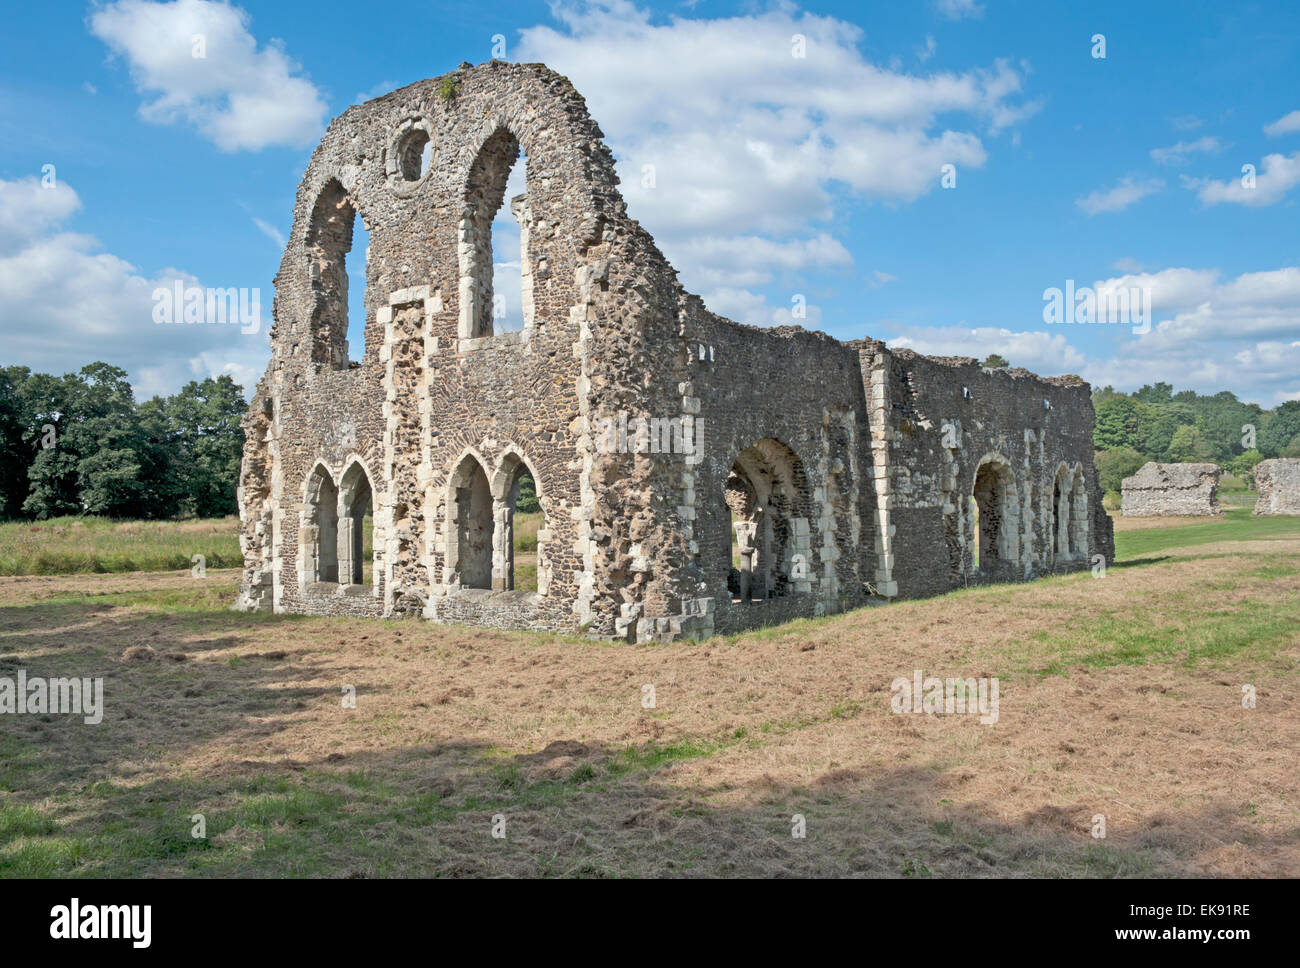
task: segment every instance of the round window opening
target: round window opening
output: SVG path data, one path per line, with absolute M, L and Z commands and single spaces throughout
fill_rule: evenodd
M 421 128 L 414 128 L 406 133 L 400 140 L 397 151 L 400 172 L 404 180 L 411 182 L 419 181 L 428 171 L 431 162 L 432 148 L 429 134 Z

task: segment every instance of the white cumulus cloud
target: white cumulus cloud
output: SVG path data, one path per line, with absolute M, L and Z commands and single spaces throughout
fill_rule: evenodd
M 1112 384 L 1126 390 L 1160 380 L 1208 394 L 1232 387 L 1242 398 L 1270 406 L 1300 394 L 1300 266 L 1286 266 L 1275 269 L 1243 273 L 1227 280 L 1215 269 L 1168 268 L 1155 272 L 1130 274 L 1094 283 L 1095 289 L 1150 288 L 1154 320 L 1149 333 L 1117 332 L 1123 349 L 1109 360 L 1092 362 L 1082 374 L 1096 385 Z
M 1286 196 L 1300 181 L 1300 151 L 1291 155 L 1271 154 L 1264 156 L 1261 169 L 1250 172 L 1243 172 L 1242 176 L 1225 181 L 1184 177 L 1185 186 L 1195 191 L 1202 203 L 1208 206 L 1223 203 L 1239 204 L 1249 207 L 1265 207 L 1276 203 Z
M 1085 197 L 1076 200 L 1076 206 L 1089 215 L 1121 211 L 1140 200 L 1163 189 L 1165 183 L 1160 179 L 1143 179 L 1130 176 L 1123 179 L 1114 188 L 1094 191 Z
M 753 288 L 795 272 L 848 266 L 852 259 L 825 229 L 847 196 L 890 204 L 906 203 L 938 188 L 943 165 L 976 170 L 989 160 L 983 138 L 1020 122 L 1040 109 L 1041 102 L 1024 96 L 1024 72 L 1001 60 L 974 69 L 916 74 L 871 62 L 862 53 L 863 30 L 852 23 L 783 6 L 760 13 L 717 18 L 658 17 L 626 0 L 552 4 L 557 25 L 523 29 L 514 53 L 519 61 L 542 61 L 571 78 L 609 139 L 630 213 L 645 224 L 691 290 L 700 292 L 713 310 L 747 321 L 768 321 L 774 312 Z
M 1003 356 L 1015 367 L 1023 367 L 1044 375 L 1057 375 L 1080 372 L 1086 363 L 1084 354 L 1069 344 L 1063 332 L 1017 331 L 993 326 L 971 327 L 960 326 L 926 327 L 894 323 L 884 325 L 884 338 L 891 347 L 912 349 L 922 354 L 944 356 L 967 356 L 982 359 L 993 353 Z
M 1300 132 L 1300 110 L 1295 110 L 1264 127 L 1265 134 L 1271 137 Z
M 25 365 L 39 371 L 61 374 L 101 358 L 129 370 L 140 395 L 175 392 L 185 381 L 228 373 L 237 376 L 249 395 L 269 355 L 270 292 L 261 294 L 261 325 L 257 333 L 241 333 L 239 325 L 161 325 L 153 321 L 154 289 L 172 287 L 177 279 L 186 287 L 199 285 L 193 275 L 170 267 L 150 273 L 103 249 L 92 236 L 65 230 L 61 223 L 82 206 L 75 190 L 60 182 L 58 188 L 43 188 L 36 179 L 0 180 L 0 340 L 6 349 L 6 363 Z M 253 288 L 244 280 L 227 280 L 227 286 Z
M 0 253 L 8 252 L 42 235 L 50 228 L 74 213 L 81 204 L 76 192 L 56 178 L 49 181 L 30 176 L 12 181 L 0 181 Z
M 136 89 L 150 98 L 141 105 L 141 117 L 158 124 L 186 120 L 223 151 L 256 150 L 274 145 L 303 147 L 321 136 L 326 103 L 311 81 L 297 75 L 299 69 L 275 40 L 260 47 L 249 29 L 249 13 L 228 3 L 211 0 L 177 0 L 167 3 L 144 0 L 120 0 L 93 12 L 89 19 L 90 31 L 127 62 Z

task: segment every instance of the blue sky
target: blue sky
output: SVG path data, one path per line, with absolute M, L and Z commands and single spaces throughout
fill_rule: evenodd
M 937 355 L 1001 355 L 1044 374 L 1072 373 L 1125 390 L 1159 380 L 1209 393 L 1225 389 L 1269 407 L 1300 396 L 1300 13 L 1295 4 L 970 2 L 763 4 L 506 3 L 156 2 L 58 3 L 8 8 L 0 87 L 0 361 L 61 373 L 98 358 L 126 367 L 139 393 L 171 392 L 187 380 L 229 371 L 250 391 L 269 354 L 266 337 L 226 325 L 157 326 L 150 293 L 177 278 L 209 287 L 260 287 L 267 324 L 274 278 L 300 175 L 329 118 L 361 99 L 492 56 L 495 34 L 505 38 L 505 60 L 543 60 L 575 81 L 615 152 L 630 212 L 652 232 L 686 284 L 719 313 L 764 326 L 787 322 L 799 296 L 809 309 L 797 323 L 846 339 L 868 335 Z M 1127 323 L 1052 325 L 1043 322 L 1044 291 L 1075 286 L 1149 291 L 1154 317 L 1148 333 Z M 942 187 L 942 165 L 955 165 L 956 187 Z M 508 226 L 503 224 L 498 258 L 508 260 Z M 1105 35 L 1105 58 L 1093 57 L 1095 34 Z M 193 57 L 194 35 L 205 37 L 204 58 Z M 1253 188 L 1243 184 L 1243 165 L 1255 166 Z

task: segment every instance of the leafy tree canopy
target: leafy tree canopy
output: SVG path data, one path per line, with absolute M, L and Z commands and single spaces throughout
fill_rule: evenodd
M 246 406 L 240 387 L 227 376 L 187 384 L 178 394 L 137 404 L 124 369 L 99 361 L 60 377 L 11 366 L 0 371 L 0 516 L 42 518 L 83 513 L 126 518 L 161 518 L 182 515 L 216 516 L 234 513 L 244 437 L 240 421 Z

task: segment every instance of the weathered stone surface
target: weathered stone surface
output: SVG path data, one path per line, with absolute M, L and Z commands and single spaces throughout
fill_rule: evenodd
M 1122 513 L 1126 516 L 1186 516 L 1217 515 L 1221 513 L 1217 492 L 1221 470 L 1217 465 L 1206 463 L 1166 463 L 1148 462 L 1134 475 L 1122 481 Z
M 1300 458 L 1294 459 L 1274 459 L 1263 461 L 1255 466 L 1254 475 L 1258 493 L 1254 515 L 1300 515 Z
M 642 642 L 744 629 L 896 597 L 928 595 L 982 580 L 1024 579 L 1113 557 L 1113 541 L 1092 461 L 1093 414 L 1088 385 L 1075 376 L 1043 379 L 1023 370 L 984 370 L 971 358 L 928 358 L 867 339 L 846 342 L 795 327 L 758 329 L 717 316 L 684 289 L 648 234 L 625 211 L 609 150 L 570 82 L 543 66 L 491 62 L 414 84 L 351 108 L 332 122 L 300 185 L 290 240 L 277 278 L 272 359 L 250 407 L 240 497 L 245 573 L 239 605 L 252 610 L 381 616 L 417 612 L 429 619 L 503 628 L 557 629 Z M 491 223 L 505 203 L 522 221 L 523 332 L 493 332 Z M 534 478 L 543 512 L 536 593 L 514 590 L 512 533 L 517 484 L 525 470 Z M 364 354 L 348 363 L 345 263 L 356 212 L 370 229 Z M 373 582 L 363 582 L 357 541 L 367 506 L 374 511 Z M 527 191 L 505 200 L 506 176 L 521 152 L 527 157 Z

